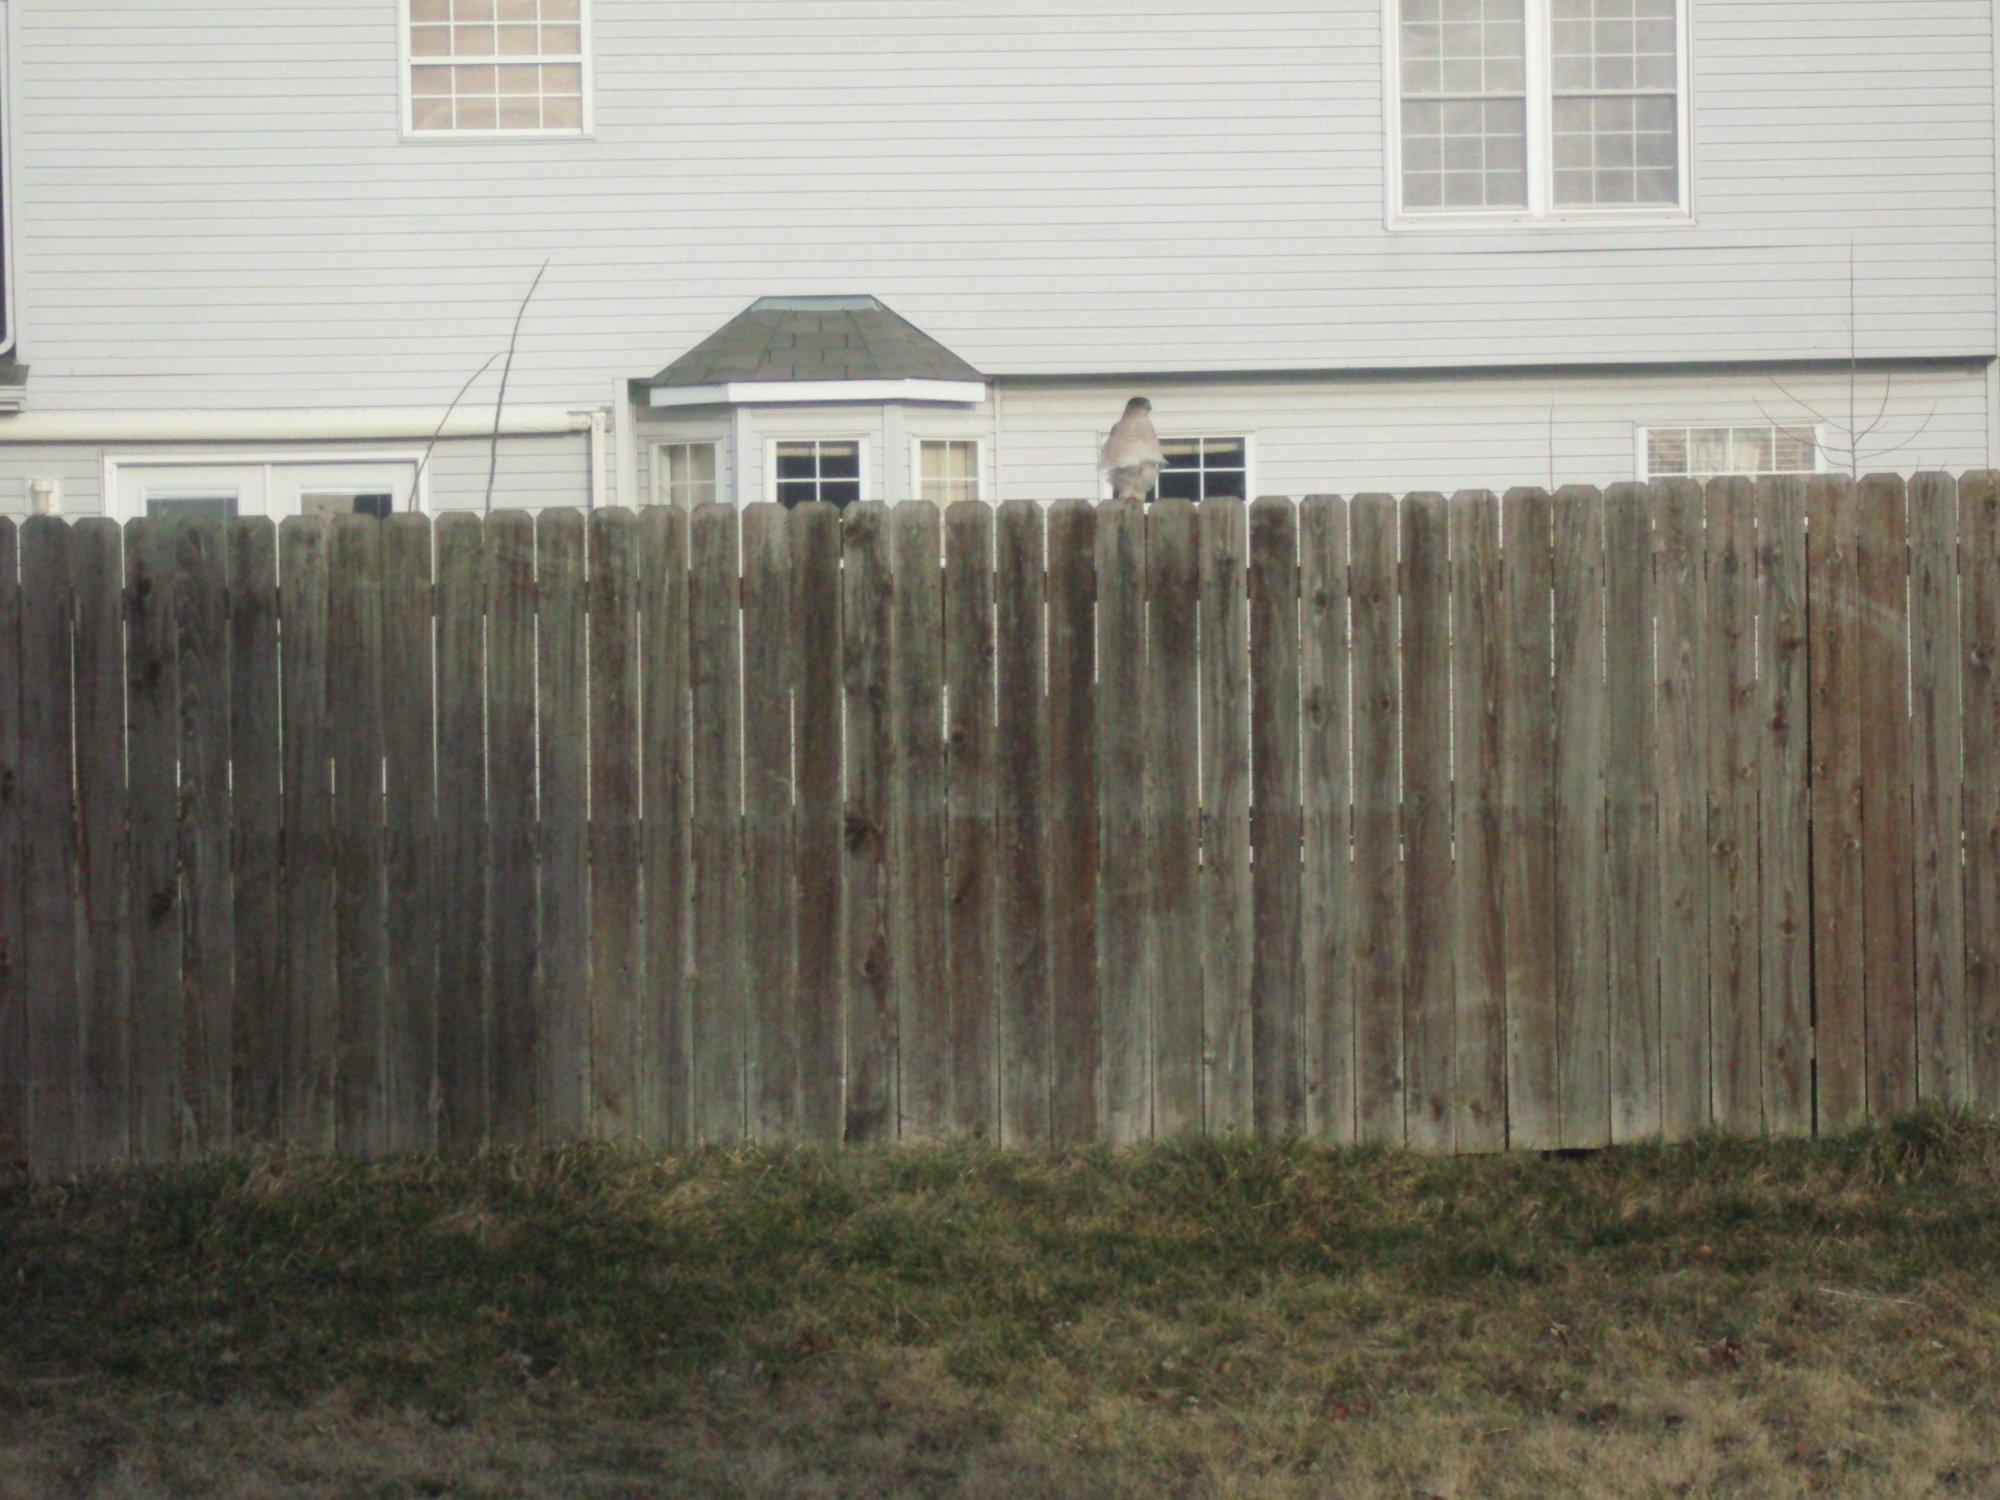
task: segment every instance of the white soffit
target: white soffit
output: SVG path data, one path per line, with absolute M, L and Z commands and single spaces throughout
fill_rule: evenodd
M 798 382 L 754 381 L 702 386 L 654 387 L 650 393 L 650 406 L 656 409 L 689 406 L 805 404 L 826 405 L 885 402 L 914 402 L 975 405 L 987 399 L 988 387 L 984 382 L 913 379 L 847 380 Z

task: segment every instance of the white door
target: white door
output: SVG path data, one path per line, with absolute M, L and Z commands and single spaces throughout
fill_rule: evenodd
M 115 492 L 121 518 L 169 514 L 210 514 L 228 517 L 366 513 L 381 516 L 419 507 L 416 458 L 383 460 L 281 460 L 277 461 L 143 460 L 115 464 Z

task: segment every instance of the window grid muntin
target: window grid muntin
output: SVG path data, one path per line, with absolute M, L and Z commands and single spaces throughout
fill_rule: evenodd
M 1402 0 L 1399 15 L 1399 106 L 1402 143 L 1401 188 L 1405 204 L 1419 208 L 1525 207 L 1527 203 L 1528 74 L 1525 0 Z
M 1820 447 L 1815 429 L 1807 424 L 1715 424 L 1700 426 L 1664 426 L 1645 429 L 1646 478 L 1690 477 L 1701 480 L 1722 476 L 1810 475 L 1819 471 Z
M 1153 498 L 1185 498 L 1199 504 L 1211 499 L 1248 500 L 1249 440 L 1245 437 L 1198 436 L 1161 439 L 1167 462 L 1156 481 Z
M 980 499 L 980 454 L 978 440 L 942 439 L 923 439 L 918 442 L 918 498 L 941 506 Z
M 719 446 L 714 440 L 689 440 L 659 445 L 657 487 L 661 502 L 690 509 L 699 504 L 715 502 L 719 497 Z
M 1561 207 L 1673 205 L 1679 201 L 1679 66 L 1677 0 L 1551 0 L 1550 40 L 1552 95 L 1551 140 L 1554 202 Z
M 1405 213 L 1411 225 L 1449 224 L 1456 218 L 1467 226 L 1489 219 L 1545 221 L 1637 214 L 1650 218 L 1689 212 L 1691 144 L 1688 104 L 1688 0 L 1595 0 L 1600 7 L 1641 7 L 1647 14 L 1630 16 L 1632 56 L 1654 58 L 1646 75 L 1650 86 L 1616 90 L 1558 89 L 1554 79 L 1553 0 L 1526 0 L 1526 129 L 1527 187 L 1525 203 L 1483 206 L 1426 201 L 1447 196 L 1440 191 L 1407 193 L 1406 180 L 1416 171 L 1438 171 L 1433 162 L 1407 160 L 1404 106 L 1413 96 L 1403 83 L 1420 81 L 1405 64 L 1413 6 L 1428 0 L 1383 0 L 1384 21 L 1391 52 L 1389 74 L 1396 88 L 1386 99 L 1390 140 L 1389 219 L 1392 228 Z M 1623 132 L 1627 145 L 1609 148 L 1605 170 L 1619 174 L 1618 189 L 1629 194 L 1629 201 L 1579 202 L 1581 182 L 1565 183 L 1565 201 L 1557 201 L 1552 143 L 1555 100 L 1606 97 L 1615 92 L 1628 101 L 1657 99 L 1659 114 Z M 1570 170 L 1596 170 L 1596 149 L 1586 134 L 1592 157 L 1589 166 Z M 1662 67 L 1670 69 L 1670 82 L 1658 83 Z M 1629 151 L 1635 162 L 1628 170 L 1620 158 Z M 1592 0 L 1568 0 L 1569 5 L 1591 5 Z M 1623 41 L 1622 32 L 1607 40 Z
M 863 478 L 862 445 L 859 439 L 833 440 L 778 440 L 773 447 L 774 491 L 777 502 L 789 508 L 821 499 L 842 508 L 861 499 Z
M 431 135 L 498 133 L 582 134 L 586 124 L 586 100 L 589 84 L 587 19 L 583 0 L 408 0 L 407 73 L 411 132 Z

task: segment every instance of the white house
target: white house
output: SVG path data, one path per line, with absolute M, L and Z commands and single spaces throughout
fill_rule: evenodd
M 6 311 L 0 401 L 0 510 L 129 516 L 178 504 L 283 515 L 308 507 L 482 507 L 497 506 L 825 497 L 1050 498 L 1097 493 L 1096 444 L 1131 394 L 1147 394 L 1173 453 L 1172 493 L 1302 493 L 1625 480 L 1665 472 L 1986 466 L 2000 458 L 1995 21 L 1991 0 L 849 0 L 4 0 Z

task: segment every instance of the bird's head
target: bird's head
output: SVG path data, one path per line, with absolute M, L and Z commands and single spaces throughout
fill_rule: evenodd
M 1125 409 L 1126 416 L 1143 413 L 1149 413 L 1152 409 L 1152 403 L 1145 397 L 1134 397 L 1129 400 Z

